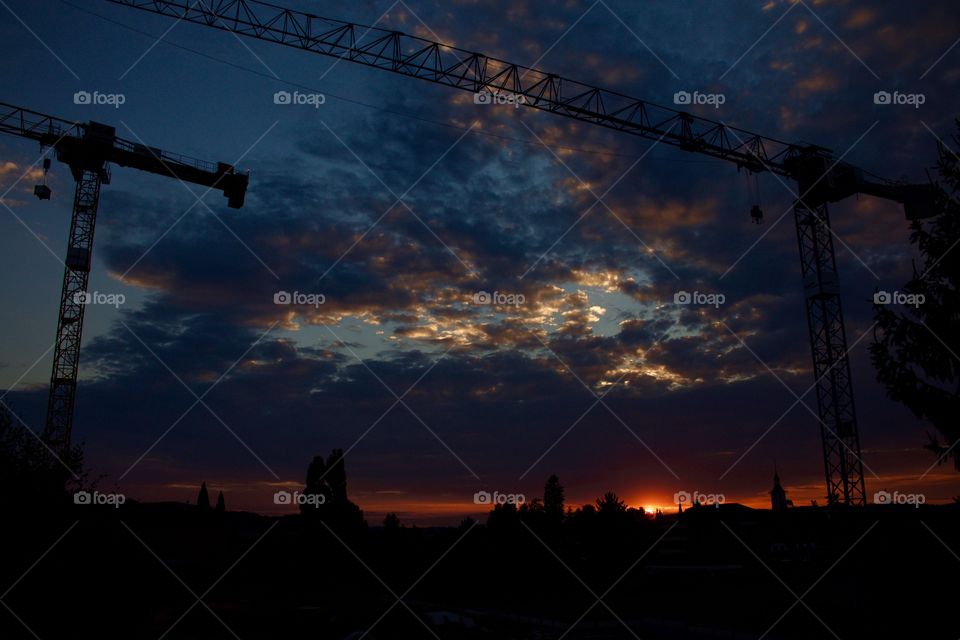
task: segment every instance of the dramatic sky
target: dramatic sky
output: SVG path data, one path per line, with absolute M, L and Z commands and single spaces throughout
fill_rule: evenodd
M 729 164 L 513 105 L 474 104 L 471 94 L 96 1 L 4 0 L 0 2 L 3 100 L 69 119 L 109 122 L 126 138 L 251 171 L 245 208 L 229 210 L 221 196 L 162 177 L 116 167 L 101 200 L 91 291 L 124 294 L 122 306 L 91 305 L 87 312 L 74 438 L 85 443 L 88 464 L 102 485 L 142 500 L 187 500 L 201 481 L 225 493 L 229 507 L 272 513 L 274 490 L 301 485 L 311 456 L 346 448 L 350 495 L 377 522 L 387 510 L 419 522 L 450 522 L 481 509 L 472 503 L 476 490 L 537 495 L 550 472 L 559 474 L 574 505 L 612 489 L 634 506 L 668 506 L 677 490 L 723 493 L 728 501 L 765 505 L 775 462 L 791 497 L 800 504 L 824 495 L 822 459 L 791 202 L 793 185 L 766 174 L 758 180 L 766 224 L 751 225 L 749 181 Z M 960 16 L 951 2 L 683 2 L 469 0 L 283 1 L 294 9 L 413 33 L 670 105 L 676 91 L 724 94 L 724 105 L 691 107 L 696 113 L 782 140 L 815 142 L 882 176 L 922 180 L 935 159 L 937 140 L 952 135 L 960 70 Z M 862 196 L 832 207 L 868 488 L 924 492 L 931 502 L 958 494 L 958 478 L 922 449 L 929 428 L 885 396 L 868 361 L 874 290 L 898 290 L 909 276 L 912 256 L 904 214 L 896 204 Z M 42 427 L 72 194 L 70 171 L 54 162 L 49 202 L 32 199 L 39 148 L 20 138 L 0 139 L 0 300 L 0 388 L 18 416 L 35 429 Z M 73 104 L 80 90 L 125 96 L 120 108 Z M 276 105 L 276 91 L 321 93 L 323 105 Z M 924 94 L 923 105 L 875 105 L 877 91 Z M 723 294 L 721 306 L 673 304 L 678 291 Z M 277 291 L 323 294 L 323 305 L 275 305 Z M 476 304 L 480 291 L 512 295 L 517 304 Z

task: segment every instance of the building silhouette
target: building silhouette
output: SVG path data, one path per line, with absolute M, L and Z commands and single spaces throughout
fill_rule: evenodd
M 774 485 L 770 492 L 771 498 L 771 509 L 775 511 L 783 510 L 794 505 L 792 501 L 787 499 L 786 492 L 782 486 L 780 478 L 775 466 L 773 481 L 774 481 Z

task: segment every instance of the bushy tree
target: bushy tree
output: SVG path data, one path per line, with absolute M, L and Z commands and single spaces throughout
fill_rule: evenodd
M 512 503 L 494 504 L 494 508 L 488 513 L 487 526 L 492 532 L 512 532 L 518 529 L 519 521 L 519 515 L 517 506 Z
M 326 464 L 323 456 L 315 456 L 308 467 L 304 492 L 304 495 L 314 499 L 308 503 L 308 501 L 300 505 L 301 512 L 308 513 L 307 509 L 312 509 L 311 505 L 318 502 L 326 503 L 330 498 L 328 485 L 326 481 Z
M 903 287 L 903 292 L 923 297 L 923 302 L 900 310 L 888 304 L 874 304 L 876 324 L 874 340 L 870 347 L 871 360 L 889 397 L 909 408 L 915 416 L 930 423 L 936 431 L 926 447 L 937 455 L 939 464 L 952 458 L 955 469 L 960 470 L 960 377 L 960 268 L 960 202 L 956 199 L 960 188 L 960 158 L 944 146 L 940 148 L 938 171 L 941 179 L 935 201 L 937 216 L 926 220 L 916 220 L 911 223 L 911 243 L 917 246 L 922 265 L 914 263 L 913 276 Z M 960 146 L 960 136 L 954 134 L 953 141 Z
M 336 503 L 347 502 L 347 488 L 346 473 L 344 463 L 344 454 L 342 449 L 334 449 L 331 453 L 327 460 L 326 467 L 326 482 L 330 489 L 330 498 Z
M 325 462 L 322 456 L 315 456 L 307 469 L 306 484 L 303 492 L 309 499 L 300 504 L 301 514 L 310 522 L 322 521 L 335 530 L 343 534 L 354 535 L 366 530 L 366 523 L 363 518 L 362 509 L 348 499 L 346 474 L 343 451 L 335 448 Z
M 402 526 L 399 517 L 394 513 L 387 513 L 383 521 L 383 526 L 384 530 L 390 532 L 394 531 L 398 531 Z
M 56 456 L 41 439 L 24 424 L 5 403 L 0 402 L 0 493 L 0 508 L 9 513 L 13 510 L 47 510 L 67 506 L 70 502 L 72 493 L 84 487 L 88 478 L 83 469 L 83 458 L 82 447 L 78 445 Z

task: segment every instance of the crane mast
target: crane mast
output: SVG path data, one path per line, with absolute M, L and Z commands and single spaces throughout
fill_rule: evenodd
M 174 154 L 117 137 L 114 127 L 93 122 L 85 123 L 72 122 L 6 103 L 0 103 L 0 132 L 36 141 L 44 148 L 53 148 L 58 160 L 68 165 L 76 183 L 61 295 L 46 418 L 43 437 L 54 452 L 65 455 L 70 448 L 84 314 L 101 186 L 110 182 L 110 163 L 134 168 L 221 190 L 232 208 L 242 208 L 249 176 L 236 172 L 232 165 L 210 163 Z M 42 199 L 49 199 L 49 191 L 36 193 Z
M 407 34 L 313 15 L 254 0 L 217 0 L 197 3 L 190 0 L 106 0 L 184 21 L 476 93 L 506 94 L 521 105 L 645 138 L 695 153 L 726 160 L 755 173 L 767 171 L 797 181 L 799 195 L 794 208 L 823 450 L 828 502 L 862 506 L 866 500 L 860 445 L 828 204 L 861 192 L 902 203 L 909 219 L 934 216 L 930 186 L 867 179 L 859 169 L 836 158 L 828 148 L 805 144 L 793 144 L 543 71 Z

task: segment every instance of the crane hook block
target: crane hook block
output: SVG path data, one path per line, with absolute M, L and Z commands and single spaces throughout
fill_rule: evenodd
M 761 224 L 763 219 L 763 214 L 762 210 L 758 205 L 754 205 L 751 209 L 750 214 L 753 224 Z
M 46 185 L 46 178 L 51 165 L 51 160 L 49 157 L 45 157 L 43 161 L 43 183 L 35 185 L 34 194 L 39 200 L 48 200 L 51 198 L 52 192 L 50 188 Z

